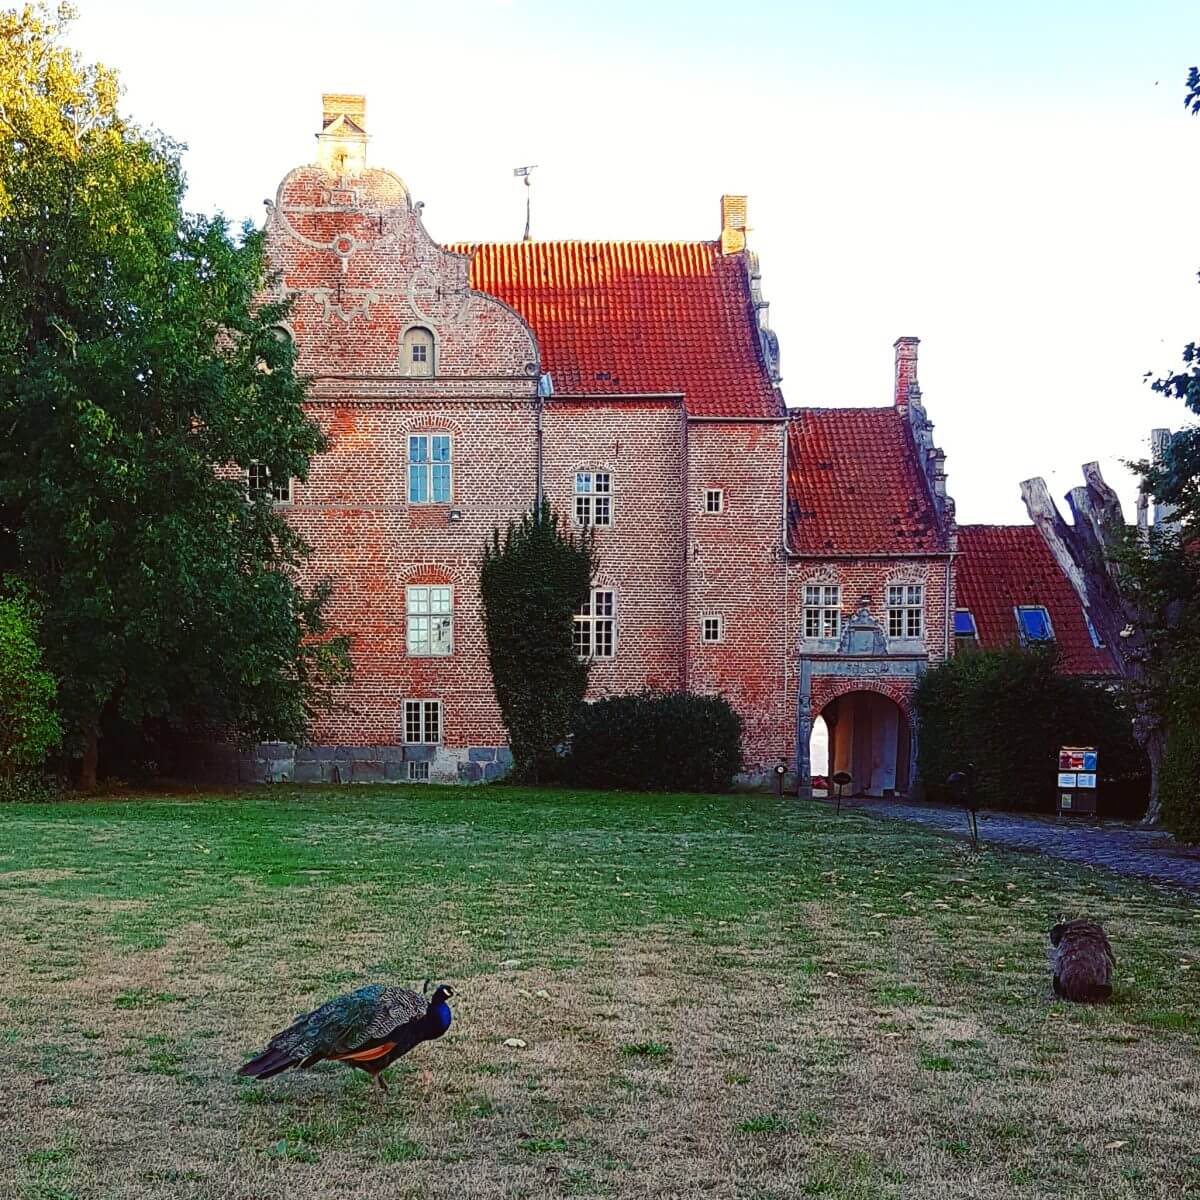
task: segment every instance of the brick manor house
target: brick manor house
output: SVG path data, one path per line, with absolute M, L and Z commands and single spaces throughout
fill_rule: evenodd
M 781 761 L 807 786 L 813 721 L 821 716 L 828 731 L 829 771 L 848 769 L 858 789 L 878 795 L 907 791 L 916 776 L 910 697 L 919 674 L 967 640 L 996 645 L 1020 637 L 1059 636 L 1080 652 L 1073 670 L 1107 670 L 1084 625 L 1083 613 L 1031 528 L 959 530 L 917 381 L 917 338 L 896 341 L 895 396 L 882 408 L 786 408 L 781 390 L 777 341 L 768 326 L 755 255 L 747 249 L 745 197 L 722 197 L 719 238 L 700 242 L 536 242 L 441 245 L 431 238 L 405 185 L 392 171 L 367 165 L 364 98 L 327 94 L 315 163 L 293 169 L 281 183 L 267 216 L 268 255 L 292 306 L 288 327 L 301 371 L 313 379 L 307 408 L 329 438 L 306 483 L 265 480 L 313 550 L 311 576 L 333 579 L 330 625 L 351 636 L 354 673 L 333 713 L 315 722 L 308 747 L 264 746 L 225 765 L 246 780 L 494 779 L 509 762 L 490 678 L 478 596 L 478 568 L 485 539 L 544 495 L 576 524 L 594 528 L 601 569 L 574 626 L 579 653 L 591 659 L 591 696 L 652 688 L 724 693 L 745 719 L 746 776 L 762 780 Z

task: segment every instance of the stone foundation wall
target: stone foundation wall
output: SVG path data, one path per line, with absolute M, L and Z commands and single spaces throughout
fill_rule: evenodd
M 511 752 L 504 746 L 449 748 L 437 745 L 313 746 L 296 747 L 285 743 L 264 743 L 242 754 L 230 752 L 222 772 L 226 781 L 247 784 L 276 783 L 321 783 L 333 785 L 355 783 L 411 782 L 409 763 L 429 763 L 429 782 L 450 783 L 470 783 L 487 782 L 503 778 L 513 766 Z

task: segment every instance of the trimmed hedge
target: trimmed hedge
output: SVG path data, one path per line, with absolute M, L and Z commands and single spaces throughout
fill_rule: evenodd
M 582 707 L 573 725 L 569 751 L 562 765 L 564 781 L 574 786 L 634 790 L 711 792 L 728 791 L 742 765 L 742 720 L 724 697 L 683 693 L 644 692 L 607 698 Z
M 914 700 L 919 724 L 918 771 L 931 798 L 949 799 L 945 786 L 946 776 L 973 761 L 978 769 L 979 802 L 998 809 L 1052 812 L 1056 809 L 1057 750 L 1064 745 L 1096 745 L 1100 753 L 1099 802 L 1101 816 L 1138 817 L 1144 813 L 1149 797 L 1149 764 L 1133 736 L 1131 711 L 1117 688 L 1058 673 L 1054 647 L 1021 648 L 965 652 L 927 672 L 917 685 Z

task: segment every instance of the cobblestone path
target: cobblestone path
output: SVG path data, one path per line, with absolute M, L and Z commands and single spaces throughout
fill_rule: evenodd
M 1134 822 L 1074 823 L 1060 822 L 1052 817 L 982 811 L 977 815 L 981 842 L 1041 854 L 1094 867 L 1124 875 L 1170 884 L 1200 892 L 1200 849 L 1178 847 L 1166 832 L 1141 828 Z M 843 800 L 842 809 L 862 811 L 876 817 L 916 823 L 960 837 L 968 837 L 968 818 L 964 809 L 930 804 L 915 804 L 900 800 L 861 798 Z

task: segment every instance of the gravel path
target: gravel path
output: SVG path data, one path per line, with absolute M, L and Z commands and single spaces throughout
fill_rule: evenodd
M 1174 885 L 1200 892 L 1200 849 L 1178 847 L 1166 832 L 1141 828 L 1134 822 L 1060 822 L 1052 817 L 983 811 L 978 814 L 980 840 L 989 844 L 1038 853 L 1091 866 L 1124 875 Z M 917 823 L 959 837 L 969 836 L 967 814 L 962 809 L 937 805 L 916 804 L 898 800 L 861 798 L 843 800 L 843 810 L 859 810 L 876 817 Z

